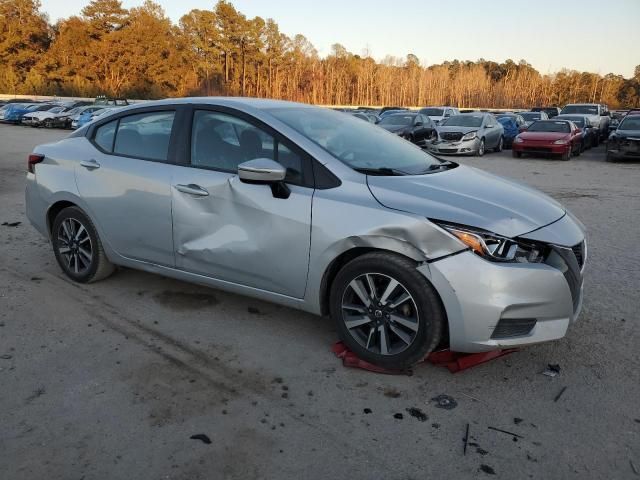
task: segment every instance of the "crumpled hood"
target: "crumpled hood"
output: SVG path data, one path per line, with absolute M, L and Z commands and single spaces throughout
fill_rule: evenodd
M 464 134 L 471 132 L 480 130 L 481 127 L 476 127 L 454 126 L 437 126 L 437 131 L 440 132 L 461 132 Z
M 443 172 L 417 176 L 368 176 L 369 188 L 376 199 L 384 206 L 433 219 L 480 228 L 507 237 L 516 237 L 552 223 L 566 214 L 564 208 L 554 200 L 534 189 L 474 168 L 462 165 Z

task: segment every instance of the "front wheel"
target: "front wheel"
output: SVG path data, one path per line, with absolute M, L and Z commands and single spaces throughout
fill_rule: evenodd
M 52 128 L 53 126 L 53 121 L 50 119 L 45 119 L 43 123 L 43 126 L 46 128 Z
M 51 235 L 55 257 L 65 274 L 74 281 L 81 283 L 88 283 L 97 281 L 107 277 L 115 270 L 114 266 L 107 258 L 96 230 L 93 224 L 83 211 L 77 207 L 69 207 L 62 210 L 56 217 L 53 224 Z
M 480 140 L 480 143 L 476 152 L 476 155 L 480 157 L 481 157 L 484 155 L 485 151 L 485 142 L 484 138 Z
M 512 157 L 515 158 L 521 158 L 522 156 L 522 152 L 514 150 L 512 150 Z
M 572 151 L 572 147 L 570 147 L 566 152 L 561 155 L 561 159 L 562 161 L 566 161 L 570 160 Z
M 336 324 L 341 339 L 358 357 L 371 363 L 385 368 L 404 369 L 420 361 L 440 343 L 445 318 L 444 310 L 434 289 L 424 276 L 417 271 L 415 263 L 404 257 L 390 253 L 375 252 L 356 258 L 343 267 L 337 275 L 331 287 L 330 305 L 331 315 Z

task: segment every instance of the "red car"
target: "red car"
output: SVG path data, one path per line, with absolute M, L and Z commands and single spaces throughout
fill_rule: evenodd
M 582 130 L 576 126 L 573 122 L 566 120 L 538 120 L 533 123 L 524 131 L 515 137 L 512 147 L 512 154 L 514 158 L 520 158 L 523 153 L 551 155 L 560 155 L 562 160 L 568 160 L 573 155 L 580 155 L 582 142 L 581 143 Z

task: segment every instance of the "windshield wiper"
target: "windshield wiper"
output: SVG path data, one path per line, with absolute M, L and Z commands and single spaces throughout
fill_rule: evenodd
M 442 161 L 441 163 L 437 164 L 430 165 L 427 169 L 427 171 L 431 171 L 452 168 L 458 165 L 454 162 L 450 161 L 446 160 L 448 161 Z
M 392 168 L 386 167 L 373 168 L 361 167 L 357 167 L 359 168 L 354 168 L 354 170 L 364 174 L 370 175 L 387 176 L 398 176 L 411 175 L 407 172 L 406 172 Z

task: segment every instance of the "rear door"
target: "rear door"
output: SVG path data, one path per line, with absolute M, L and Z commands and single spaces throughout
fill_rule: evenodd
M 90 129 L 89 138 L 94 147 L 76 167 L 76 177 L 79 191 L 87 206 L 91 216 L 101 228 L 105 239 L 117 253 L 124 257 L 174 267 L 174 260 L 171 213 L 171 194 L 170 185 L 173 166 L 169 161 L 171 140 L 176 112 L 172 107 L 155 108 L 151 110 L 140 111 L 111 120 L 106 119 Z
M 172 178 L 173 230 L 177 268 L 216 279 L 298 298 L 304 297 L 307 278 L 311 229 L 311 212 L 314 189 L 309 157 L 267 126 L 249 116 L 231 109 L 203 106 L 193 109 L 191 133 L 185 136 L 187 145 L 185 149 L 186 165 L 176 170 Z M 286 187 L 290 194 L 285 198 L 275 193 L 269 185 L 248 184 L 240 181 L 237 174 L 238 164 L 257 158 L 271 158 L 287 168 Z

